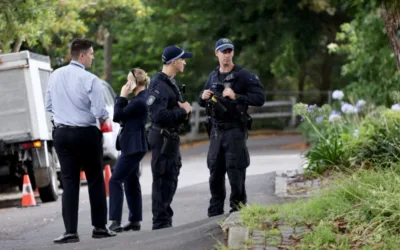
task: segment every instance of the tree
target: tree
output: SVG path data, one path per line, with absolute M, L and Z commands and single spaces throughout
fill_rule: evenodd
M 204 85 L 208 72 L 216 65 L 209 58 L 213 59 L 212 55 L 214 39 L 199 34 L 199 30 L 208 23 L 206 17 L 202 23 L 197 18 L 200 12 L 199 10 L 186 10 L 183 2 L 164 1 L 147 1 L 148 6 L 151 10 L 150 14 L 139 19 L 134 17 L 132 14 L 125 10 L 119 12 L 119 20 L 112 20 L 111 25 L 116 34 L 113 45 L 113 84 L 114 88 L 118 88 L 126 82 L 126 76 L 130 68 L 135 67 L 141 67 L 151 75 L 160 70 L 162 65 L 161 56 L 164 47 L 174 44 L 181 47 L 186 50 L 195 53 L 194 57 L 188 60 L 188 64 L 184 73 L 178 76 L 178 82 L 186 83 L 188 92 L 196 93 L 198 89 Z M 210 55 L 205 56 L 205 49 L 209 49 Z M 194 94 L 188 99 L 193 100 Z
M 57 68 L 69 60 L 68 45 L 74 36 L 83 36 L 87 29 L 83 22 L 80 20 L 78 10 L 76 5 L 69 1 L 49 0 L 50 1 L 40 0 L 18 0 L 14 1 L 0 0 L 0 7 L 3 11 L 0 15 L 0 28 L 3 32 L 0 33 L 0 50 L 5 53 L 10 52 L 17 52 L 21 49 L 27 49 L 37 53 L 50 55 L 53 67 Z
M 390 93 L 398 89 L 398 84 L 400 77 L 398 73 L 399 67 L 397 67 L 399 54 L 398 45 L 396 38 L 395 30 L 398 26 L 399 16 L 396 17 L 396 1 L 369 1 L 359 0 L 354 2 L 352 6 L 352 14 L 354 18 L 351 22 L 343 24 L 340 31 L 337 35 L 338 46 L 335 44 L 330 44 L 331 52 L 341 53 L 347 56 L 347 60 L 342 66 L 342 77 L 350 80 L 350 84 L 345 89 L 347 94 L 354 102 L 358 99 L 362 99 L 376 103 L 378 105 L 391 105 L 392 101 L 390 97 Z
M 37 44 L 38 40 L 48 41 L 50 38 L 47 32 L 50 30 L 49 23 L 54 23 L 56 19 L 55 10 L 56 0 L 49 1 L 43 0 L 16 0 L 12 1 L 4 0 L 0 0 L 0 9 L 2 10 L 0 14 L 0 49 L 2 53 L 13 51 L 15 52 L 19 50 L 23 42 L 27 42 L 32 46 Z
M 30 47 L 32 50 L 49 55 L 55 68 L 59 67 L 70 61 L 69 49 L 69 45 L 72 40 L 77 37 L 84 37 L 88 30 L 86 24 L 81 20 L 79 11 L 80 5 L 71 1 L 58 1 L 55 10 L 56 22 L 50 23 L 50 27 L 46 35 L 50 38 L 46 40 L 40 39 L 37 47 Z
M 230 37 L 235 43 L 235 63 L 244 66 L 259 76 L 266 90 L 271 91 L 282 89 L 287 90 L 303 90 L 312 89 L 329 90 L 338 84 L 345 85 L 346 81 L 339 81 L 339 76 L 335 72 L 341 63 L 339 54 L 328 54 L 327 45 L 336 41 L 336 33 L 343 21 L 349 21 L 349 8 L 343 0 L 332 1 L 328 0 L 231 0 L 228 8 L 225 2 L 208 0 L 198 1 L 158 0 L 94 0 L 87 2 L 76 0 L 50 0 L 43 7 L 54 12 L 55 19 L 48 18 L 46 27 L 40 30 L 42 35 L 22 42 L 22 48 L 50 55 L 53 61 L 53 66 L 58 67 L 68 62 L 68 43 L 75 37 L 86 37 L 95 41 L 95 60 L 91 71 L 111 83 L 116 90 L 126 81 L 126 75 L 131 67 L 141 67 L 151 75 L 161 68 L 161 55 L 164 47 L 174 44 L 194 53 L 194 57 L 188 60 L 188 64 L 184 73 L 178 76 L 178 82 L 185 83 L 189 93 L 188 100 L 193 101 L 203 87 L 209 73 L 218 64 L 214 53 L 214 42 L 221 37 Z M 12 46 L 18 41 L 15 37 L 10 40 Z M 15 0 L 32 4 L 33 0 Z M 34 2 L 44 4 L 44 0 Z
M 400 4 L 395 1 L 383 1 L 381 4 L 382 18 L 384 22 L 387 34 L 397 62 L 397 66 L 400 71 Z
M 113 28 L 113 24 L 120 22 L 126 25 L 130 22 L 144 17 L 150 13 L 151 9 L 144 6 L 140 0 L 115 0 L 111 1 L 107 0 L 97 0 L 88 2 L 84 4 L 79 0 L 73 0 L 80 7 L 79 11 L 82 19 L 85 22 L 89 29 L 88 33 L 88 37 L 94 39 L 98 45 L 102 46 L 104 57 L 97 53 L 98 57 L 103 58 L 103 66 L 99 69 L 99 65 L 96 61 L 95 70 L 100 75 L 102 75 L 105 80 L 111 83 L 112 81 L 112 60 L 113 52 L 112 54 L 113 43 L 117 37 L 119 37 L 118 31 Z M 128 18 L 116 20 L 115 16 L 120 16 L 122 13 L 129 13 L 130 16 L 125 15 L 123 16 Z
M 119 12 L 119 19 L 113 19 L 110 24 L 116 32 L 113 45 L 113 67 L 114 87 L 118 87 L 125 82 L 127 70 L 134 66 L 141 66 L 151 74 L 160 69 L 162 49 L 167 45 L 175 44 L 194 53 L 194 57 L 188 61 L 188 65 L 184 73 L 178 76 L 180 82 L 186 83 L 188 92 L 193 93 L 189 98 L 194 101 L 199 92 L 203 88 L 209 72 L 215 68 L 217 61 L 214 55 L 214 42 L 221 37 L 229 37 L 235 42 L 235 62 L 258 74 L 267 90 L 283 89 L 296 89 L 297 82 L 299 91 L 305 89 L 307 84 L 314 88 L 331 89 L 334 70 L 341 63 L 333 59 L 338 56 L 328 54 L 326 46 L 335 39 L 335 32 L 343 21 L 343 11 L 337 11 L 332 15 L 327 12 L 317 11 L 307 5 L 299 6 L 303 1 L 297 0 L 276 1 L 266 0 L 257 1 L 251 0 L 231 0 L 230 5 L 236 7 L 228 10 L 225 3 L 208 0 L 200 1 L 150 0 L 145 3 L 152 10 L 151 14 L 140 20 L 130 19 L 130 13 L 123 11 Z

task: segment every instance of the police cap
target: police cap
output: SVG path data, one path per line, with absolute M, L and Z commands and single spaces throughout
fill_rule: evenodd
M 234 47 L 233 43 L 230 39 L 226 38 L 222 38 L 218 40 L 215 45 L 215 49 L 216 51 L 218 50 L 222 52 L 223 51 L 227 49 L 232 49 L 233 51 Z
M 162 55 L 162 61 L 164 64 L 168 64 L 180 58 L 192 58 L 193 54 L 188 52 L 186 52 L 180 48 L 176 46 L 169 46 L 165 48 Z

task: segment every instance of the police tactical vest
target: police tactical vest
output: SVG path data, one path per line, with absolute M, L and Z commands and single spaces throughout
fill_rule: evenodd
M 210 109 L 213 109 L 210 112 L 215 119 L 219 121 L 229 121 L 239 119 L 241 115 L 238 110 L 238 106 L 236 102 L 232 100 L 228 97 L 222 97 L 222 93 L 225 88 L 232 88 L 235 92 L 235 85 L 238 81 L 238 75 L 242 67 L 235 65 L 232 71 L 226 76 L 224 80 L 220 81 L 220 77 L 219 66 L 212 73 L 210 90 L 218 97 L 218 100 L 222 106 L 218 106 L 215 102 L 210 101 Z M 226 110 L 223 108 L 225 106 Z

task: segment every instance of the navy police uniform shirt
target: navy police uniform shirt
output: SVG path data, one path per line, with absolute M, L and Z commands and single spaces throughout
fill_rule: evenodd
M 186 110 L 178 106 L 178 101 L 182 102 L 181 94 L 179 89 L 175 82 L 170 79 L 164 72 L 159 72 L 152 77 L 148 90 L 149 94 L 147 101 L 150 119 L 152 123 L 162 128 L 174 128 L 176 129 L 183 123 L 187 116 Z
M 228 73 L 223 73 L 219 72 L 219 66 L 213 71 L 209 74 L 208 79 L 205 85 L 204 89 L 210 89 L 215 91 L 215 85 L 219 84 L 222 88 L 218 89 L 221 95 L 224 88 L 223 83 L 225 78 L 230 76 L 232 73 L 236 74 L 235 78 L 230 84 L 232 89 L 236 95 L 236 100 L 232 100 L 228 97 L 224 98 L 227 102 L 234 103 L 237 105 L 243 105 L 247 109 L 248 106 L 262 106 L 265 102 L 265 92 L 263 87 L 257 75 L 251 72 L 246 69 L 239 66 L 235 65 L 232 71 Z M 199 94 L 198 102 L 200 106 L 205 107 L 207 102 L 201 98 L 203 91 Z

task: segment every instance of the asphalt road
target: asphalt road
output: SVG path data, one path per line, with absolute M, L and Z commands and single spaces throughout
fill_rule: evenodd
M 206 214 L 209 199 L 208 172 L 205 162 L 205 157 L 208 147 L 208 143 L 196 145 L 190 148 L 182 149 L 183 165 L 179 179 L 179 186 L 172 205 L 175 213 L 173 228 L 155 231 L 151 231 L 151 176 L 149 165 L 149 155 L 143 162 L 143 173 L 141 180 L 143 195 L 143 214 L 142 231 L 122 233 L 112 238 L 95 240 L 91 238 L 90 208 L 86 185 L 81 188 L 80 199 L 79 226 L 80 242 L 61 246 L 52 244 L 52 240 L 64 232 L 61 214 L 61 199 L 56 202 L 43 204 L 36 207 L 24 208 L 13 207 L 0 210 L 0 249 L 183 249 L 212 249 L 217 242 L 223 240 L 218 224 L 224 217 L 207 218 Z M 295 169 L 301 166 L 300 151 L 286 146 L 301 141 L 300 137 L 286 136 L 288 137 L 264 137 L 250 138 L 248 144 L 251 154 L 251 165 L 248 169 L 246 187 L 250 203 L 268 204 L 282 201 L 274 195 L 274 170 Z M 127 209 L 125 205 L 123 219 L 127 218 Z M 228 201 L 226 201 L 226 211 L 228 211 Z M 229 197 L 229 185 L 227 182 L 228 192 L 227 197 Z

